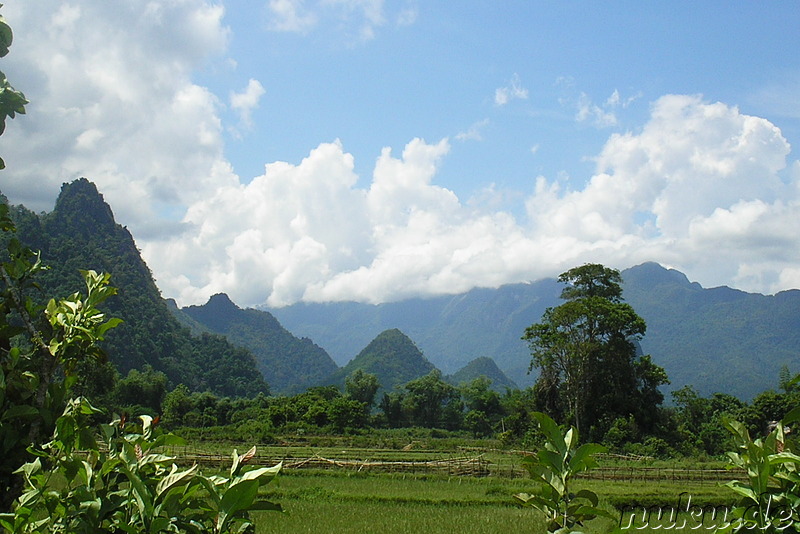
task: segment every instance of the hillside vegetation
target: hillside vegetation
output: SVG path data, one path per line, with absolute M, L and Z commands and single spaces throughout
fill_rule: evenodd
M 41 274 L 42 295 L 69 295 L 84 287 L 80 271 L 89 269 L 112 274 L 111 283 L 118 288 L 118 294 L 105 302 L 102 310 L 110 316 L 121 318 L 124 322 L 111 332 L 103 345 L 114 367 L 122 374 L 148 366 L 165 374 L 173 384 L 186 384 L 190 389 L 232 396 L 251 396 L 268 391 L 268 387 L 257 367 L 255 359 L 247 350 L 231 345 L 223 336 L 207 334 L 194 336 L 173 317 L 161 295 L 128 230 L 115 222 L 111 209 L 92 183 L 83 178 L 63 186 L 53 212 L 36 214 L 19 205 L 11 209 L 11 215 L 17 226 L 19 239 L 40 252 L 49 269 Z M 107 369 L 86 369 L 86 386 L 90 389 L 109 380 L 103 375 L 114 371 Z
M 298 393 L 310 387 L 325 383 L 338 367 L 325 350 L 314 344 L 309 338 L 298 339 L 283 327 L 270 313 L 254 309 L 242 309 L 237 306 L 224 294 L 218 294 L 211 297 L 205 305 L 184 307 L 180 311 L 212 332 L 223 335 L 233 344 L 247 349 L 252 352 L 258 364 L 259 370 L 270 385 L 273 392 L 285 394 Z
M 425 375 L 434 370 L 435 366 L 426 358 L 411 339 L 398 329 L 391 329 L 383 332 L 376 337 L 347 364 L 331 377 L 330 383 L 337 385 L 344 385 L 346 377 L 358 369 L 377 376 L 379 384 L 383 390 L 391 390 L 398 386 Z

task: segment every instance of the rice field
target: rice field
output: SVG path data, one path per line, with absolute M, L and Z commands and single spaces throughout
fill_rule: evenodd
M 478 534 L 543 533 L 547 531 L 542 516 L 533 508 L 521 508 L 515 502 L 513 494 L 531 490 L 531 481 L 522 478 L 472 477 L 451 477 L 440 475 L 362 474 L 327 471 L 288 471 L 281 475 L 276 483 L 261 490 L 271 499 L 282 504 L 285 513 L 258 513 L 256 517 L 259 533 L 366 533 L 416 533 Z M 715 507 L 732 501 L 732 492 L 718 485 L 662 482 L 580 480 L 575 483 L 575 491 L 585 487 L 601 495 L 601 505 L 615 516 L 616 520 L 596 519 L 587 525 L 586 533 L 606 533 L 621 525 L 629 525 L 631 532 L 653 532 L 667 530 L 675 532 L 712 532 L 709 513 L 698 522 L 699 515 L 688 513 L 701 507 Z
M 275 482 L 260 489 L 265 496 L 283 506 L 284 513 L 254 512 L 258 533 L 374 533 L 479 534 L 546 533 L 545 521 L 537 510 L 519 507 L 512 495 L 532 491 L 534 486 L 521 469 L 521 454 L 497 450 L 414 448 L 403 449 L 298 445 L 260 447 L 256 461 L 257 465 L 272 465 L 278 461 L 295 467 L 284 470 Z M 620 526 L 627 526 L 629 532 L 714 532 L 725 523 L 722 512 L 734 501 L 734 493 L 720 483 L 734 476 L 720 469 L 723 465 L 689 462 L 636 462 L 605 459 L 593 477 L 574 481 L 574 492 L 586 487 L 601 496 L 600 505 L 616 519 L 594 519 L 582 530 L 588 534 L 605 534 Z M 175 451 L 176 455 L 200 459 L 222 468 L 230 464 L 229 455 L 235 445 L 225 444 L 204 457 L 194 449 Z M 454 467 L 441 466 L 464 464 L 464 460 L 479 457 L 488 468 L 481 476 L 468 476 Z

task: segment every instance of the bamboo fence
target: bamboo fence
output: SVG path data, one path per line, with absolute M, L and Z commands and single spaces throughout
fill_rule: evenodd
M 282 456 L 258 454 L 249 462 L 253 465 L 274 465 L 281 461 L 284 469 L 336 469 L 357 472 L 407 473 L 424 474 L 445 474 L 450 476 L 481 477 L 491 476 L 511 478 L 520 478 L 530 476 L 519 462 L 491 462 L 482 455 L 448 457 L 430 460 L 388 460 L 341 458 L 327 458 L 317 454 L 311 456 L 299 457 L 288 454 Z M 674 467 L 635 465 L 637 459 L 629 458 L 633 463 L 626 462 L 619 465 L 602 465 L 601 457 L 601 466 L 577 475 L 581 479 L 616 481 L 643 481 L 681 483 L 686 482 L 715 484 L 746 476 L 744 472 L 737 470 L 697 467 Z M 187 465 L 196 464 L 224 469 L 230 466 L 232 456 L 205 452 L 194 449 L 178 449 L 165 452 L 176 457 L 178 463 Z M 532 455 L 530 451 L 494 451 L 516 457 Z M 607 459 L 622 460 L 616 457 Z
M 285 456 L 281 457 L 256 455 L 248 462 L 253 465 L 272 465 L 283 462 L 283 469 L 339 469 L 360 472 L 388 472 L 445 474 L 455 476 L 465 476 L 478 477 L 490 475 L 489 463 L 482 455 L 473 457 L 458 457 L 419 461 L 399 461 L 329 458 L 318 455 L 306 457 Z M 188 465 L 195 464 L 220 468 L 227 468 L 231 463 L 231 456 L 195 451 L 170 451 L 179 463 Z

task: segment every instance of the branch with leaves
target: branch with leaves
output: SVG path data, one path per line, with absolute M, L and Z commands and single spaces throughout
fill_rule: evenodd
M 571 482 L 575 475 L 598 466 L 593 455 L 607 451 L 604 446 L 589 442 L 578 447 L 578 433 L 576 428 L 570 427 L 564 434 L 559 427 L 550 417 L 543 413 L 535 412 L 533 415 L 539 423 L 539 427 L 545 438 L 544 448 L 540 449 L 535 457 L 529 456 L 524 459 L 523 464 L 539 487 L 534 493 L 520 493 L 514 497 L 524 505 L 534 507 L 545 515 L 549 532 L 561 533 L 577 533 L 576 528 L 597 517 L 613 518 L 609 513 L 598 506 L 598 497 L 594 492 L 584 489 L 575 493 L 571 491 Z
M 0 70 L 0 136 L 4 132 L 6 118 L 14 118 L 16 114 L 25 114 L 25 106 L 28 102 L 23 93 L 15 89 L 11 86 L 4 73 Z M 5 57 L 9 52 L 9 48 L 13 41 L 13 32 L 11 28 L 7 23 L 2 15 L 0 15 L 0 57 Z M 5 164 L 2 158 L 0 158 L 0 170 L 5 168 Z
M 248 464 L 256 454 L 255 446 L 243 456 L 234 451 L 229 476 L 204 476 L 196 465 L 181 470 L 175 463 L 175 458 L 163 453 L 164 447 L 185 444 L 180 437 L 160 433 L 152 417 L 142 416 L 135 422 L 118 418 L 101 426 L 98 437 L 87 423 L 88 417 L 100 413 L 85 398 L 72 399 L 57 422 L 53 439 L 36 452 L 37 457 L 17 470 L 24 476 L 26 488 L 13 513 L 0 514 L 0 527 L 13 534 L 41 532 L 96 532 L 159 533 L 166 532 L 211 533 L 254 532 L 248 513 L 254 510 L 281 510 L 281 506 L 258 496 L 258 488 L 273 480 L 282 466 L 251 468 Z

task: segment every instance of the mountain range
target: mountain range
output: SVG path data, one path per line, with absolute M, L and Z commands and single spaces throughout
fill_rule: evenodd
M 213 296 L 207 304 L 179 309 L 174 302 L 163 299 L 128 230 L 114 222 L 113 212 L 92 183 L 84 178 L 64 185 L 52 213 L 36 214 L 18 205 L 12 211 L 21 240 L 40 251 L 52 269 L 44 273 L 45 294 L 66 295 L 81 289 L 79 268 L 110 272 L 120 294 L 109 301 L 108 313 L 126 321 L 109 335 L 107 346 L 112 362 L 120 372 L 149 365 L 166 373 L 173 384 L 185 383 L 193 389 L 210 391 L 223 395 L 252 395 L 269 388 L 274 392 L 292 394 L 314 385 L 342 383 L 347 373 L 359 366 L 381 373 L 388 386 L 406 378 L 402 366 L 411 361 L 417 377 L 436 367 L 454 383 L 489 374 L 498 387 L 530 386 L 535 378 L 527 373 L 531 357 L 521 337 L 526 327 L 540 320 L 546 308 L 560 304 L 561 285 L 554 279 L 470 290 L 466 293 L 375 305 L 350 302 L 302 303 L 275 309 L 241 309 L 223 294 Z M 753 294 L 726 287 L 705 289 L 679 272 L 651 262 L 622 270 L 624 298 L 645 320 L 648 328 L 640 347 L 668 372 L 672 390 L 691 383 L 703 395 L 722 391 L 748 400 L 759 392 L 776 386 L 782 365 L 794 373 L 800 371 L 800 290 L 785 291 L 774 295 Z
M 792 290 L 770 295 L 748 293 L 727 287 L 705 288 L 688 280 L 684 274 L 655 263 L 645 263 L 622 271 L 623 297 L 647 323 L 647 332 L 640 344 L 643 352 L 652 356 L 655 363 L 665 368 L 671 381 L 668 391 L 692 384 L 703 396 L 722 391 L 748 400 L 761 391 L 776 387 L 781 367 L 786 366 L 794 373 L 800 371 L 800 291 Z M 268 310 L 288 329 L 296 334 L 311 337 L 329 352 L 337 363 L 346 362 L 360 345 L 390 325 L 408 334 L 432 363 L 447 373 L 452 373 L 476 358 L 491 357 L 511 380 L 522 386 L 532 385 L 535 374 L 528 374 L 529 352 L 521 337 L 526 327 L 540 320 L 546 308 L 559 305 L 562 286 L 554 279 L 544 279 L 537 282 L 505 285 L 495 289 L 473 289 L 467 293 L 376 305 L 351 303 L 303 303 Z

